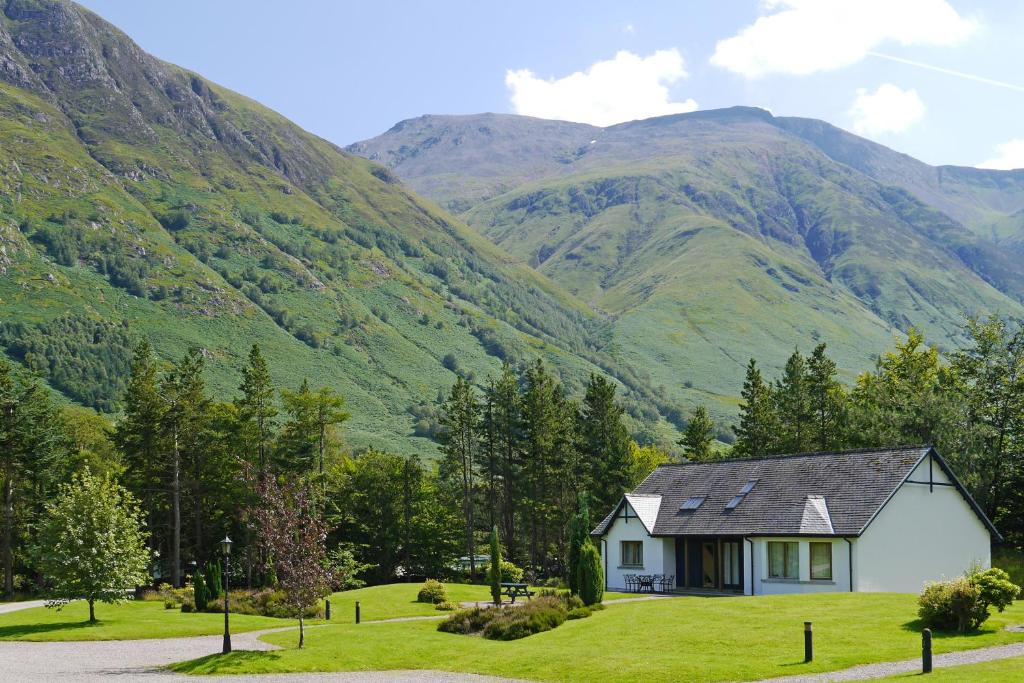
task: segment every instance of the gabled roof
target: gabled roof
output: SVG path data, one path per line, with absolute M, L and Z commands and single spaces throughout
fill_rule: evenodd
M 629 496 L 649 500 L 659 495 L 661 499 L 651 534 L 657 536 L 696 535 L 817 535 L 859 536 L 920 462 L 932 454 L 971 507 L 997 539 L 998 533 L 935 450 L 926 446 L 909 447 L 803 454 L 752 459 L 662 465 L 653 471 Z M 727 504 L 753 479 L 758 482 L 733 509 L 727 509 Z M 620 507 L 616 507 L 591 533 L 600 536 L 606 532 Z M 680 510 L 683 503 L 691 497 L 705 497 L 703 504 L 695 510 Z
M 657 518 L 662 502 L 662 496 L 658 495 L 634 494 L 625 494 L 624 498 L 630 505 L 649 533 L 654 533 Z

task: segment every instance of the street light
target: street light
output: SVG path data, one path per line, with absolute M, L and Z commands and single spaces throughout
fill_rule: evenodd
M 220 543 L 224 559 L 225 568 L 224 573 L 224 625 L 223 648 L 222 652 L 226 654 L 231 652 L 231 641 L 229 627 L 229 592 L 230 557 L 232 542 L 227 535 Z

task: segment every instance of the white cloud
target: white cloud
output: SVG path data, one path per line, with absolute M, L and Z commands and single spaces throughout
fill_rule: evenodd
M 865 89 L 859 89 L 850 111 L 853 121 L 853 130 L 859 134 L 873 136 L 888 133 L 899 133 L 905 131 L 923 118 L 926 108 L 915 89 L 904 90 L 895 85 L 886 83 L 873 92 L 869 92 Z
M 623 27 L 623 32 L 631 35 L 635 34 L 636 30 L 633 24 L 628 24 Z
M 766 13 L 734 36 L 718 42 L 710 63 L 750 78 L 776 73 L 802 75 L 837 69 L 857 63 L 883 44 L 947 46 L 961 42 L 974 32 L 978 22 L 961 16 L 944 0 L 765 0 Z
M 978 164 L 979 168 L 997 169 L 1004 170 L 1020 169 L 1024 168 L 1024 139 L 1014 139 L 996 146 L 997 156 Z
M 677 49 L 660 50 L 645 58 L 628 51 L 619 51 L 613 59 L 595 63 L 584 72 L 577 72 L 559 79 L 541 79 L 528 69 L 507 72 L 505 80 L 515 112 L 523 115 L 588 123 L 599 126 L 606 126 L 621 122 L 696 110 L 698 105 L 692 98 L 677 102 L 672 100 L 667 86 L 687 77 L 683 58 Z

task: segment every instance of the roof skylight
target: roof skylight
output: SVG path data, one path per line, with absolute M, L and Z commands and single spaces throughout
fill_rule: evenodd
M 748 480 L 741 490 L 739 495 L 744 495 L 748 493 L 753 489 L 756 484 L 758 480 L 754 479 L 752 480 Z
M 733 497 L 726 506 L 726 509 L 733 509 L 737 507 L 741 503 L 745 496 L 743 495 L 738 495 Z
M 705 496 L 695 496 L 687 499 L 683 504 L 680 509 L 685 511 L 688 510 L 696 510 L 702 505 L 705 500 Z

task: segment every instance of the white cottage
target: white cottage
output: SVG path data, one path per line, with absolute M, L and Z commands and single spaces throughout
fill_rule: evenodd
M 591 533 L 600 541 L 608 590 L 635 588 L 635 577 L 656 577 L 654 588 L 740 593 L 748 595 L 826 591 L 919 592 L 926 581 L 957 577 L 975 563 L 989 567 L 992 540 L 1001 540 L 998 533 L 934 447 L 901 448 L 805 454 L 757 459 L 662 465 L 621 501 Z

